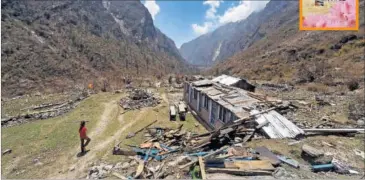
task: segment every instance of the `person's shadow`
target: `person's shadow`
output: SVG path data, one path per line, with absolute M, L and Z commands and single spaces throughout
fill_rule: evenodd
M 86 150 L 85 152 L 79 152 L 77 155 L 77 157 L 81 157 L 87 154 L 90 150 Z

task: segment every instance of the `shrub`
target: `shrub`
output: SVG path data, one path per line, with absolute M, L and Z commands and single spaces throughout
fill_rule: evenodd
M 347 85 L 348 89 L 351 91 L 353 91 L 359 88 L 359 84 L 356 80 L 352 80 L 348 82 Z
M 327 86 L 322 84 L 310 84 L 307 86 L 307 90 L 309 91 L 316 92 L 320 92 L 327 93 L 329 90 Z

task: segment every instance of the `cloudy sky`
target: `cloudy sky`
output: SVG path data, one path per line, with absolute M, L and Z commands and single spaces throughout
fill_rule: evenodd
M 241 0 L 234 1 L 230 0 L 222 1 L 224 0 L 205 1 L 201 0 L 193 1 L 171 1 L 165 0 L 161 1 L 149 0 L 141 1 L 149 11 L 154 20 L 154 23 L 161 31 L 174 40 L 178 48 L 184 43 L 189 41 L 201 35 L 211 31 L 226 23 L 239 21 L 244 19 L 252 13 L 252 12 L 261 10 L 264 8 L 268 1 L 239 1 Z

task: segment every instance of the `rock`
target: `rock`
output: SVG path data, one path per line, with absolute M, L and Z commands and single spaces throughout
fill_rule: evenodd
M 324 116 L 320 119 L 323 121 L 329 121 L 330 119 L 330 117 L 328 116 Z
M 11 149 L 7 149 L 1 153 L 3 154 L 1 155 L 9 154 L 13 151 Z
M 304 154 L 309 156 L 313 158 L 319 157 L 324 155 L 324 152 L 323 151 L 313 147 L 306 144 L 305 143 L 302 147 L 302 155 L 304 152 Z
M 362 151 L 358 149 L 355 149 L 353 150 L 354 152 L 357 156 L 361 156 L 364 160 L 365 158 L 365 152 Z
M 40 166 L 44 164 L 41 162 L 40 161 L 40 160 L 36 158 L 36 159 L 33 160 L 33 162 L 36 166 Z
M 98 179 L 99 175 L 98 177 L 98 173 L 94 173 L 90 175 L 92 176 L 89 178 L 94 179 Z
M 98 179 L 102 179 L 106 177 L 107 172 L 103 170 L 99 171 L 98 175 Z
M 237 144 L 238 143 L 242 142 L 242 138 L 239 137 L 235 137 L 234 140 Z
M 276 169 L 273 173 L 272 175 L 276 178 L 278 178 L 285 177 L 287 173 L 285 169 L 283 167 L 280 167 L 276 168 Z
M 169 175 L 164 178 L 165 179 L 176 179 L 174 175 Z
M 359 172 L 354 170 L 351 170 L 350 168 L 349 173 L 352 174 L 357 174 L 355 175 L 359 174 Z
M 197 123 L 195 123 L 195 127 L 198 127 L 200 125 Z
M 350 169 L 349 166 L 337 159 L 333 158 L 332 165 L 333 163 L 335 172 L 342 174 L 348 174 Z
M 365 122 L 362 120 L 358 120 L 357 123 L 358 126 L 364 126 L 365 124 Z
M 69 169 L 69 171 L 74 171 L 75 170 L 75 166 L 71 166 Z
M 107 165 L 103 167 L 104 170 L 109 171 L 113 168 L 113 165 Z
M 131 163 L 130 161 L 130 166 L 134 166 L 138 163 L 136 161 L 132 161 Z
M 131 166 L 130 163 L 126 162 L 124 162 L 121 166 L 120 168 L 123 169 L 125 169 Z
M 122 164 L 123 163 L 119 162 L 115 164 L 114 168 L 121 168 Z
M 319 157 L 312 159 L 314 160 L 309 161 L 314 165 L 327 164 L 330 164 L 332 162 L 333 156 L 329 155 L 324 155 Z
M 235 147 L 243 147 L 242 143 L 238 143 L 236 144 L 232 145 Z
M 39 159 L 35 158 L 37 159 L 33 159 L 33 163 L 35 163 L 39 162 Z

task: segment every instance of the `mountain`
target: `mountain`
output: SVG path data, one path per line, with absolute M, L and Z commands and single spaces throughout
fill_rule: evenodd
M 217 64 L 208 71 L 212 74 L 219 74 L 224 73 L 254 80 L 261 80 L 272 81 L 278 83 L 282 82 L 299 84 L 306 83 L 315 83 L 324 84 L 330 86 L 344 85 L 353 82 L 363 83 L 365 55 L 364 57 L 365 42 L 364 27 L 365 29 L 364 16 L 364 0 L 360 0 L 359 31 L 299 31 L 298 2 L 293 2 L 284 9 L 285 13 L 277 13 L 272 15 L 267 22 L 262 22 L 258 30 L 259 34 L 265 34 L 265 36 L 244 50 L 237 53 L 233 56 Z
M 55 92 L 69 90 L 79 86 L 84 87 L 89 83 L 94 83 L 97 88 L 106 81 L 111 85 L 117 86 L 125 76 L 160 76 L 173 72 L 185 71 L 189 68 L 185 63 L 173 41 L 154 26 L 151 15 L 140 1 L 83 1 L 79 0 L 73 1 L 22 1 L 6 0 L 1 2 L 2 9 L 1 14 L 2 18 L 1 27 L 2 63 L 1 67 L 2 83 L 2 96 L 9 96 L 20 95 L 37 91 L 44 92 Z
M 269 22 L 270 17 L 274 14 L 286 14 L 287 6 L 292 6 L 293 2 L 287 1 L 270 1 L 262 11 L 258 12 L 254 12 L 244 20 L 237 22 L 229 23 L 218 28 L 212 32 L 203 35 L 189 42 L 183 44 L 180 49 L 182 56 L 191 64 L 208 67 L 235 54 L 236 53 L 249 47 L 256 41 L 264 37 L 266 32 L 264 31 L 259 31 L 261 24 Z M 289 17 L 279 23 L 285 23 L 290 17 Z

